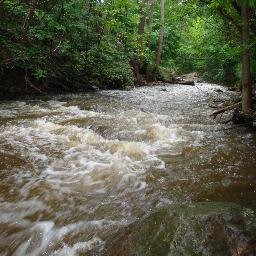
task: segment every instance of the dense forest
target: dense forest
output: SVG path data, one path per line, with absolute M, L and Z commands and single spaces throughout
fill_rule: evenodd
M 255 1 L 188 0 L 184 1 L 164 0 L 160 1 L 150 0 L 108 0 L 104 1 L 96 0 L 73 0 L 43 1 L 33 0 L 27 1 L 1 0 L 0 5 L 0 40 L 1 46 L 0 59 L 1 97 L 9 95 L 46 92 L 80 91 L 98 88 L 122 88 L 147 81 L 158 80 L 170 80 L 177 74 L 196 72 L 205 80 L 228 84 L 239 84 L 242 79 L 243 69 L 252 70 L 252 75 L 248 74 L 250 83 L 256 72 Z M 242 65 L 242 58 L 247 64 Z

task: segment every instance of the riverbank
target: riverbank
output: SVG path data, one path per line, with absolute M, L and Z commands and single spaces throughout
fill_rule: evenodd
M 6 81 L 0 85 L 0 101 L 17 100 L 23 100 L 42 99 L 46 100 L 59 94 L 66 95 L 71 93 L 75 94 L 93 92 L 103 90 L 114 90 L 112 89 L 130 90 L 133 88 L 144 86 L 165 86 L 178 84 L 181 86 L 189 85 L 194 86 L 202 82 L 197 73 L 193 72 L 176 77 L 169 81 L 157 81 L 148 83 L 145 81 L 140 84 L 134 82 L 134 86 L 120 86 L 120 81 L 116 82 L 116 83 L 112 81 L 104 82 L 104 79 L 90 79 L 86 76 L 84 74 L 80 76 L 76 75 L 76 79 L 67 77 L 45 81 L 44 83 L 38 83 L 38 81 L 32 81 L 25 75 L 27 74 L 21 72 L 18 76 L 12 76 L 12 74 L 6 74 Z M 214 112 L 210 115 L 216 118 L 218 114 L 222 114 L 228 110 L 232 118 L 227 119 L 237 124 L 242 123 L 251 126 L 256 126 L 256 113 L 254 112 L 250 114 L 244 115 L 241 112 L 241 106 L 237 103 L 233 105 L 225 107 L 225 101 L 217 106 L 218 110 Z M 238 91 L 229 88 L 226 90 L 235 92 Z M 217 89 L 217 93 L 223 93 L 223 90 Z M 232 115 L 231 111 L 234 111 Z
M 84 93 L 86 92 L 110 89 L 122 89 L 129 86 L 125 84 L 123 86 L 123 81 L 119 80 L 110 79 L 103 76 L 95 77 L 90 76 L 85 73 L 66 73 L 62 72 L 60 76 L 50 77 L 46 79 L 40 80 L 34 78 L 21 69 L 19 70 L 7 70 L 4 72 L 2 71 L 0 75 L 1 80 L 0 85 L 0 100 L 13 100 L 17 99 L 32 98 L 40 96 L 54 95 L 70 93 Z
M 62 72 L 60 76 L 50 77 L 41 81 L 35 78 L 22 69 L 17 69 L 15 70 L 11 70 L 1 71 L 0 76 L 0 100 L 30 99 L 38 97 L 51 96 L 60 94 L 75 93 L 83 93 L 101 90 L 111 90 L 115 89 L 128 90 L 134 87 L 139 87 L 144 85 L 153 86 L 172 83 L 173 84 L 194 85 L 196 81 L 200 81 L 196 73 L 185 74 L 177 77 L 162 77 L 163 81 L 147 82 L 146 80 L 136 81 L 135 80 L 131 83 L 125 83 L 121 78 L 117 79 L 112 79 L 102 76 L 96 77 L 90 76 L 85 73 L 68 73 Z

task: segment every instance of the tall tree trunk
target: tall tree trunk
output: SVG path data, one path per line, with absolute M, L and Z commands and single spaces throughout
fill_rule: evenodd
M 156 55 L 155 68 L 155 72 L 158 72 L 161 61 L 162 52 L 163 48 L 164 34 L 164 26 L 165 16 L 164 14 L 165 0 L 160 0 L 160 27 L 159 34 L 158 47 Z
M 31 18 L 34 14 L 36 7 L 38 3 L 38 0 L 31 0 L 29 4 L 29 9 L 27 13 L 22 26 L 23 30 L 26 30 L 29 25 L 29 22 Z
M 143 48 L 143 36 L 145 31 L 146 15 L 146 11 L 148 0 L 142 0 L 140 7 L 140 18 L 138 26 L 138 35 L 137 39 L 138 47 L 138 55 L 140 56 L 141 53 Z M 137 85 L 142 83 L 142 77 L 140 73 L 141 67 L 141 60 L 139 57 L 138 59 L 134 59 L 130 60 L 130 64 L 132 67 L 136 80 Z
M 242 33 L 243 47 L 242 70 L 243 74 L 242 87 L 242 111 L 246 113 L 246 112 L 250 112 L 252 109 L 252 83 L 251 79 L 250 60 L 250 55 L 248 47 L 249 36 L 249 14 L 250 12 L 249 7 L 247 3 L 243 3 L 241 12 L 243 29 Z
M 147 21 L 148 31 L 147 45 L 150 46 L 151 42 L 152 30 L 153 20 L 154 12 L 155 0 L 150 0 L 150 11 L 149 16 Z
M 140 15 L 140 19 L 138 27 L 138 42 L 140 50 L 142 49 L 143 37 L 143 35 L 145 31 L 146 15 L 146 9 L 148 0 L 142 0 L 141 5 Z

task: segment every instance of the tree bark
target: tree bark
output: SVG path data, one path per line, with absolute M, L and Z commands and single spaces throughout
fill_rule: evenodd
M 152 29 L 153 22 L 154 12 L 155 0 L 150 0 L 150 10 L 148 20 L 147 19 L 148 33 L 147 44 L 149 47 L 151 43 Z
M 25 31 L 29 25 L 29 22 L 31 18 L 34 14 L 36 7 L 38 3 L 38 0 L 31 0 L 29 4 L 29 9 L 24 20 L 22 27 Z
M 143 35 L 145 31 L 146 15 L 146 9 L 148 0 L 144 0 L 141 2 L 140 19 L 138 27 L 138 42 L 140 49 L 142 49 L 143 37 Z
M 163 48 L 164 34 L 164 29 L 165 13 L 164 15 L 165 0 L 160 0 L 160 27 L 159 34 L 158 47 L 156 55 L 155 70 L 157 73 L 159 70 L 159 68 L 161 61 L 162 52 Z
M 243 49 L 242 68 L 243 75 L 242 84 L 242 111 L 246 113 L 247 112 L 251 112 L 252 110 L 252 83 L 251 79 L 250 60 L 250 55 L 248 47 L 248 43 L 250 35 L 249 26 L 249 14 L 250 12 L 249 7 L 247 3 L 242 4 L 242 9 L 241 13 L 243 29 L 242 32 Z
M 140 57 L 143 49 L 143 37 L 145 30 L 146 16 L 146 12 L 148 0 L 142 0 L 140 6 L 140 18 L 138 26 L 138 34 L 137 38 L 138 50 L 138 59 L 134 59 L 130 60 L 130 64 L 133 70 L 136 80 L 137 85 L 142 83 L 142 76 L 140 73 L 141 68 L 142 64 L 141 63 L 142 61 Z

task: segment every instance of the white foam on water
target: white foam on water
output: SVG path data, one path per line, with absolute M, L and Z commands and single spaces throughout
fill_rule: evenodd
M 159 123 L 157 123 L 147 127 L 145 134 L 146 138 L 153 141 L 158 142 L 156 141 L 162 142 L 163 140 L 169 143 L 174 143 L 182 141 L 184 141 L 184 138 L 182 134 L 185 131 L 180 127 L 168 127 L 164 126 Z
M 79 254 L 80 253 L 85 253 L 95 248 L 95 247 L 100 248 L 98 247 L 103 248 L 105 243 L 100 239 L 96 237 L 94 237 L 90 240 L 85 242 L 80 242 L 76 243 L 72 246 L 64 245 L 64 247 L 58 250 L 57 250 L 53 253 L 50 255 L 57 256 L 74 256 Z
M 12 103 L 4 104 L 0 104 L 0 117 L 5 118 L 12 118 L 22 116 L 25 120 L 26 116 L 29 116 L 33 115 L 34 117 L 42 115 L 49 120 L 60 121 L 64 121 L 72 118 L 95 117 L 99 117 L 104 116 L 104 118 L 110 117 L 108 115 L 97 112 L 86 110 L 82 110 L 77 106 L 67 106 L 67 103 L 54 100 L 44 102 L 43 101 L 33 102 L 29 102 L 29 103 L 18 101 Z
M 167 151 L 172 149 L 173 154 L 180 154 L 180 149 L 174 150 L 177 144 L 187 140 L 183 128 L 176 126 L 169 127 L 163 124 L 167 120 L 167 116 L 148 113 L 137 110 L 128 110 L 116 115 L 116 113 L 112 115 L 90 111 L 81 110 L 76 106 L 67 107 L 61 102 L 52 101 L 47 103 L 56 111 L 61 111 L 62 114 L 57 117 L 54 122 L 49 120 L 49 118 L 41 118 L 15 126 L 9 126 L 8 129 L 3 130 L 1 137 L 8 138 L 8 141 L 20 154 L 37 168 L 39 165 L 42 170 L 42 175 L 55 187 L 66 192 L 70 190 L 76 190 L 76 185 L 85 192 L 96 193 L 109 192 L 113 190 L 125 191 L 127 189 L 136 191 L 144 189 L 148 186 L 145 181 L 145 173 L 150 167 L 165 168 L 164 162 L 157 157 L 156 152 L 162 149 Z M 73 118 L 73 115 L 95 117 L 104 116 L 121 121 L 121 125 L 127 124 L 126 130 L 138 131 L 134 133 L 139 141 L 124 141 L 116 139 L 107 139 L 102 136 L 88 127 L 79 127 L 75 125 L 60 124 L 55 121 L 61 119 Z M 64 183 L 66 187 L 60 186 Z
M 96 248 L 96 246 L 99 251 L 104 245 L 104 241 L 95 234 L 92 238 L 85 239 L 90 236 L 90 232 L 97 230 L 100 233 L 109 226 L 120 225 L 121 223 L 110 221 L 104 220 L 82 221 L 66 225 L 62 227 L 57 227 L 53 221 L 44 221 L 38 222 L 29 228 L 25 237 L 29 238 L 22 242 L 16 250 L 14 254 L 16 256 L 23 256 L 56 255 L 77 255 L 77 253 L 85 253 L 92 249 Z M 84 240 L 76 242 L 75 240 L 72 244 L 68 244 L 62 241 L 70 236 L 78 236 L 81 240 L 81 236 L 82 232 L 84 235 Z
M 52 230 L 55 224 L 51 221 L 47 221 L 39 223 L 38 223 L 29 230 L 32 232 L 32 236 L 26 241 L 19 246 L 14 255 L 16 256 L 25 255 L 38 255 L 42 254 L 43 250 L 45 250 L 47 246 L 53 238 L 53 234 Z
M 106 220 L 82 221 L 92 215 L 97 219 L 111 217 L 119 219 L 133 217 L 133 211 L 138 205 L 142 210 L 151 208 L 147 193 L 151 188 L 149 172 L 162 172 L 165 168 L 165 162 L 159 158 L 161 154 L 176 155 L 181 154 L 184 143 L 191 143 L 203 139 L 204 133 L 195 131 L 189 131 L 181 125 L 170 124 L 170 116 L 144 112 L 138 109 L 129 110 L 105 109 L 105 112 L 83 110 L 76 106 L 68 106 L 66 102 L 52 101 L 27 104 L 23 102 L 16 102 L 2 114 L 6 116 L 11 115 L 42 114 L 43 118 L 25 119 L 14 123 L 8 122 L 0 127 L 0 141 L 6 150 L 16 153 L 25 162 L 30 164 L 24 172 L 31 173 L 31 176 L 16 175 L 15 184 L 18 184 L 19 196 L 24 201 L 9 203 L 5 202 L 0 206 L 1 222 L 4 226 L 15 222 L 23 229 L 13 237 L 20 243 L 14 245 L 17 249 L 14 255 L 76 255 L 104 245 L 104 239 L 99 234 L 106 226 L 117 225 Z M 172 204 L 167 198 L 162 204 Z M 63 224 L 66 215 L 68 219 L 68 225 Z
M 35 199 L 31 199 L 31 200 L 24 201 L 11 203 L 12 202 L 1 202 L 0 207 L 0 212 L 1 216 L 0 220 L 0 224 L 10 224 L 8 223 L 24 226 L 22 225 L 26 225 L 30 222 L 25 218 L 43 210 L 47 210 L 47 206 L 42 202 Z

